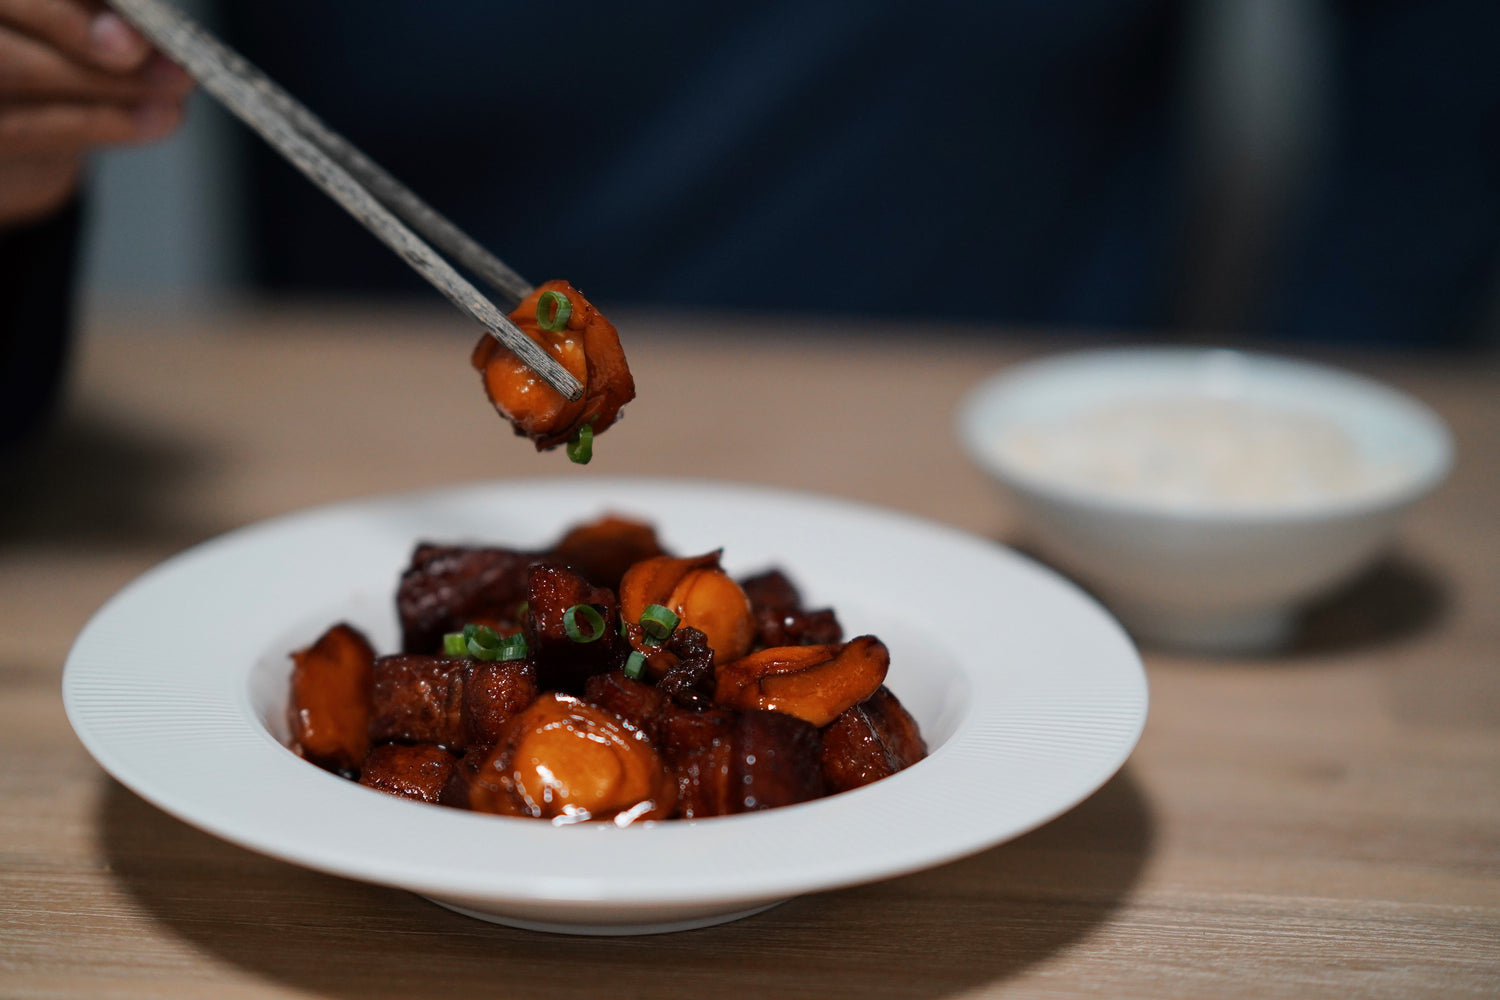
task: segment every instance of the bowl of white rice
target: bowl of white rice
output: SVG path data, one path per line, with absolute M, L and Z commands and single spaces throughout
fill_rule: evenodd
M 1425 405 L 1388 386 L 1319 364 L 1222 349 L 1134 348 L 1059 355 L 1014 367 L 987 379 L 966 398 L 959 417 L 960 434 L 971 458 L 998 481 L 1017 502 L 1033 542 L 1048 559 L 1095 590 L 1139 639 L 1177 647 L 1224 651 L 1275 649 L 1293 637 L 1300 608 L 1370 563 L 1390 540 L 1403 512 L 1442 482 L 1452 464 L 1452 440 L 1442 421 Z

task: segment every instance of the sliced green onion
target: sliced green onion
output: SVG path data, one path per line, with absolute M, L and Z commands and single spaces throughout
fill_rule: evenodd
M 460 636 L 466 646 L 467 654 L 477 659 L 493 662 L 500 662 L 524 658 L 527 654 L 528 648 L 524 633 L 519 633 L 506 637 L 502 637 L 490 627 L 482 625 L 466 625 Z M 445 636 L 445 649 L 448 642 Z
M 541 328 L 550 332 L 560 332 L 566 328 L 572 312 L 571 302 L 566 295 L 554 290 L 547 290 L 542 293 L 537 302 L 536 316 L 538 324 Z
M 523 659 L 528 655 L 529 649 L 524 633 L 517 633 L 501 640 L 500 646 L 492 659 L 500 662 L 504 662 Z
M 591 421 L 581 426 L 566 446 L 566 451 L 570 460 L 577 464 L 588 464 L 592 456 L 593 428 Z
M 576 643 L 588 643 L 598 640 L 606 631 L 605 619 L 593 606 L 586 604 L 578 604 L 567 609 L 563 616 L 563 625 L 568 638 Z M 580 628 L 578 622 L 581 617 L 588 627 L 587 634 Z
M 632 679 L 639 680 L 644 674 L 646 660 L 644 654 L 638 651 L 632 651 L 622 669 L 626 676 Z
M 482 658 L 481 654 L 497 649 L 501 640 L 497 632 L 489 626 L 469 624 L 465 626 L 461 633 L 470 654 Z
M 457 633 L 448 633 L 443 636 L 443 650 L 445 655 L 451 657 L 468 657 L 467 641 L 462 632 Z
M 529 601 L 522 601 L 517 608 L 515 613 L 515 617 L 518 622 L 526 617 L 529 611 Z
M 483 645 L 477 640 L 471 639 L 468 643 L 468 649 L 469 655 L 476 659 L 487 661 L 495 660 L 498 647 L 491 647 Z
M 680 617 L 668 608 L 658 604 L 650 604 L 644 610 L 640 618 L 640 624 L 647 637 L 657 643 L 663 642 L 669 637 L 680 622 Z

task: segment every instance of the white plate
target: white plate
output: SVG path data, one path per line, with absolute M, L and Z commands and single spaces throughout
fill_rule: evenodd
M 1126 760 L 1144 725 L 1148 691 L 1139 658 L 1122 629 L 1090 598 L 1056 575 L 988 541 L 907 516 L 827 498 L 736 485 L 590 478 L 502 483 L 351 503 L 284 517 L 202 544 L 143 575 L 106 603 L 80 634 L 66 664 L 62 691 L 70 721 L 90 753 L 123 784 L 172 815 L 238 845 L 317 870 L 417 892 L 463 912 L 520 926 L 578 933 L 640 933 L 700 926 L 742 916 L 791 896 L 887 878 L 954 860 L 1019 835 L 1065 812 L 1103 784 Z M 892 649 L 889 685 L 917 719 L 932 752 L 926 761 L 863 789 L 800 805 L 748 815 L 617 827 L 603 823 L 572 826 L 468 813 L 393 798 L 328 774 L 294 756 L 281 743 L 290 651 L 308 643 L 333 621 L 347 620 L 367 631 L 380 651 L 396 650 L 394 588 L 417 539 L 543 546 L 569 525 L 607 510 L 652 519 L 669 547 L 685 554 L 724 546 L 726 569 L 739 574 L 778 564 L 795 579 L 811 606 L 834 606 L 848 634 L 875 633 Z

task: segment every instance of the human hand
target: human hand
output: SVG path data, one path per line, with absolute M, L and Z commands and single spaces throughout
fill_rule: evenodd
M 65 204 L 75 191 L 85 156 L 95 147 L 150 142 L 172 133 L 182 120 L 184 99 L 193 85 L 187 74 L 152 49 L 145 39 L 95 0 L 0 0 L 0 229 L 41 218 Z

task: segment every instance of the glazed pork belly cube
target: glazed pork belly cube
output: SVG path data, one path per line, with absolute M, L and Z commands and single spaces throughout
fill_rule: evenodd
M 804 721 L 778 712 L 751 710 L 742 712 L 715 712 L 728 718 L 727 726 L 718 727 L 719 719 L 696 713 L 700 718 L 676 719 L 678 748 L 675 767 L 679 799 L 677 815 L 687 818 L 734 814 L 780 807 L 821 797 L 827 791 L 818 761 L 820 745 L 817 728 Z M 690 749 L 688 733 L 706 741 Z M 683 724 L 700 723 L 694 732 Z
M 621 671 L 591 677 L 585 691 L 585 699 L 608 710 L 648 738 L 656 746 L 678 780 L 677 816 L 688 819 L 760 810 L 809 800 L 825 795 L 818 730 L 808 722 L 777 712 L 753 710 L 740 712 L 722 708 L 686 708 L 658 688 L 627 677 Z
M 361 767 L 359 783 L 389 794 L 437 805 L 458 764 L 458 758 L 443 747 L 429 744 L 411 746 L 399 744 L 382 744 L 372 748 Z
M 847 791 L 886 777 L 924 758 L 927 751 L 915 721 L 890 691 L 883 684 L 870 698 L 848 709 L 822 730 L 821 766 L 830 792 Z
M 498 741 L 506 724 L 535 700 L 538 691 L 534 667 L 526 660 L 491 662 L 459 658 L 400 654 L 376 659 L 373 670 L 371 736 L 374 741 L 438 745 L 458 750 L 489 746 Z
M 787 577 L 777 569 L 740 580 L 740 585 L 750 601 L 756 624 L 755 649 L 771 647 L 838 643 L 843 637 L 842 628 L 832 609 L 807 610 L 803 607 L 800 593 Z
M 501 631 L 515 622 L 519 605 L 526 599 L 527 573 L 537 554 L 502 548 L 452 546 L 424 543 L 417 546 L 399 582 L 396 603 L 402 630 L 402 652 L 434 655 L 441 652 L 443 636 L 471 624 L 484 624 Z
M 626 676 L 622 670 L 592 675 L 585 684 L 584 700 L 609 711 L 643 734 L 660 748 L 658 719 L 668 699 L 661 689 Z
M 560 565 L 539 563 L 528 569 L 524 628 L 529 650 L 529 659 L 535 664 L 539 682 L 544 690 L 558 690 L 574 694 L 581 693 L 589 676 L 611 669 L 621 659 L 618 611 L 614 593 L 607 588 L 597 587 L 572 570 Z M 586 618 L 575 613 L 572 622 L 580 636 L 596 635 L 589 641 L 579 641 L 570 636 L 568 630 L 569 611 L 580 606 L 592 608 L 603 622 L 598 630 L 593 629 Z

